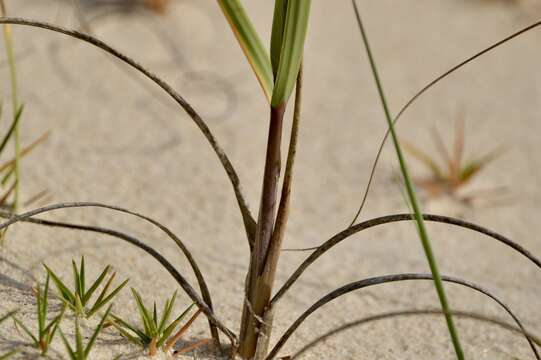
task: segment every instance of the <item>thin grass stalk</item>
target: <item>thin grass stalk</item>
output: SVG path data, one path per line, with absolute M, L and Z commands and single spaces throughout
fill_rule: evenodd
M 387 224 L 404 221 L 415 221 L 414 214 L 394 214 L 370 219 L 348 228 L 336 234 L 319 246 L 311 249 L 314 250 L 301 264 L 276 293 L 271 301 L 271 306 L 275 306 L 278 301 L 282 298 L 289 289 L 307 269 L 311 265 L 332 248 L 357 233 L 370 228 Z M 535 256 L 528 250 L 513 240 L 500 234 L 476 224 L 459 219 L 440 215 L 422 214 L 425 221 L 433 222 L 456 226 L 476 232 L 487 236 L 499 242 L 515 251 L 526 258 L 539 268 L 541 269 L 541 260 Z
M 298 76 L 296 87 L 294 110 L 291 134 L 282 187 L 280 200 L 276 218 L 275 226 L 272 235 L 270 245 L 263 263 L 265 264 L 262 273 L 263 283 L 267 284 L 270 290 L 272 289 L 281 246 L 285 233 L 286 226 L 288 221 L 293 174 L 297 148 L 299 127 L 301 115 L 302 93 L 302 88 L 303 74 L 301 65 Z
M 14 161 L 15 171 L 14 170 L 15 178 L 15 184 L 13 206 L 13 210 L 16 212 L 19 206 L 20 190 L 20 161 L 21 157 L 20 130 L 19 121 L 17 121 L 17 115 L 20 106 L 19 99 L 19 91 L 18 86 L 16 61 L 14 51 L 13 39 L 11 26 L 8 24 L 4 24 L 3 29 L 3 33 L 10 74 L 10 79 L 12 103 L 12 108 L 14 123 L 15 123 L 14 134 L 15 162 Z M 0 9 L 0 15 L 5 18 L 6 15 L 6 9 L 4 0 L 0 0 L 1 4 Z
M 268 355 L 266 360 L 270 360 L 274 359 L 282 347 L 303 322 L 313 313 L 321 307 L 337 298 L 357 290 L 380 284 L 398 282 L 404 281 L 433 280 L 432 274 L 417 274 L 399 274 L 380 276 L 353 282 L 334 290 L 318 300 L 297 318 L 289 328 L 285 332 Z M 524 335 L 536 359 L 539 360 L 539 355 L 533 341 L 527 336 L 527 332 L 521 322 L 511 309 L 502 301 L 490 292 L 480 286 L 465 280 L 453 277 L 446 276 L 442 276 L 443 281 L 460 285 L 471 289 L 491 298 L 511 316 Z
M 142 249 L 159 261 L 177 281 L 181 287 L 205 314 L 209 320 L 209 324 L 214 341 L 219 347 L 219 338 L 215 336 L 216 328 L 220 329 L 229 339 L 235 347 L 237 342 L 236 337 L 222 322 L 217 319 L 210 305 L 202 299 L 186 280 L 162 255 L 152 248 L 131 236 L 120 233 L 116 231 L 98 227 L 79 225 L 73 225 L 55 222 L 41 221 L 35 223 L 51 226 L 56 226 L 68 228 L 98 232 L 106 234 L 123 239 Z M 183 242 L 166 227 L 153 219 L 129 210 L 113 206 L 98 203 L 83 202 L 65 203 L 55 204 L 32 210 L 19 215 L 11 215 L 3 213 L 2 216 L 10 219 L 0 225 L 1 230 L 14 223 L 27 220 L 39 214 L 56 210 L 70 208 L 80 208 L 91 207 L 104 208 L 132 215 L 142 219 L 154 225 L 164 232 L 180 246 Z M 189 252 L 184 246 L 188 259 L 192 259 L 193 263 L 189 261 L 199 283 L 204 283 L 201 272 L 197 270 L 198 266 Z M 201 289 L 203 294 L 206 285 Z
M 125 63 L 139 72 L 156 84 L 170 96 L 188 115 L 194 122 L 203 134 L 217 156 L 229 179 L 232 185 L 242 217 L 249 243 L 253 242 L 255 231 L 255 221 L 250 211 L 242 190 L 239 177 L 225 152 L 205 122 L 190 104 L 166 82 L 129 57 L 93 36 L 44 22 L 18 18 L 5 17 L 0 19 L 0 24 L 11 24 L 39 28 L 59 33 L 75 38 L 90 44 L 104 51 Z
M 393 120 L 393 124 L 396 124 L 405 112 L 424 94 L 438 83 L 463 67 L 504 44 L 540 26 L 541 26 L 541 20 L 534 23 L 512 34 L 501 40 L 478 52 L 462 61 L 434 79 L 414 94 L 402 107 Z M 390 134 L 390 129 L 388 128 L 385 133 L 377 151 L 376 156 L 370 170 L 367 184 L 362 196 L 361 202 L 349 226 L 353 226 L 358 219 L 366 203 L 367 199 L 374 177 L 377 166 L 384 146 Z
M 352 0 L 356 17 L 371 68 L 377 87 L 379 95 L 391 135 L 404 180 L 408 197 L 415 215 L 419 235 L 431 272 L 433 275 L 435 288 L 443 311 L 445 315 L 446 322 L 456 355 L 458 360 L 463 360 L 464 356 L 457 330 L 456 330 L 443 284 L 441 278 L 437 263 L 424 222 L 421 209 L 416 194 L 413 183 L 410 177 L 408 168 L 402 152 L 398 137 L 395 131 L 392 117 L 389 110 L 381 81 L 380 81 L 376 63 L 373 57 L 365 30 L 355 0 Z
M 345 331 L 356 328 L 360 326 L 382 320 L 391 319 L 398 317 L 410 317 L 443 315 L 442 309 L 424 309 L 416 310 L 404 310 L 381 313 L 352 321 L 337 327 L 319 336 L 305 345 L 291 356 L 292 359 L 296 359 L 321 342 L 326 340 L 333 336 Z M 482 322 L 502 328 L 516 334 L 528 337 L 536 346 L 541 347 L 541 339 L 530 332 L 523 333 L 520 328 L 497 318 L 488 316 L 473 312 L 461 311 L 453 311 L 454 318 L 460 318 Z

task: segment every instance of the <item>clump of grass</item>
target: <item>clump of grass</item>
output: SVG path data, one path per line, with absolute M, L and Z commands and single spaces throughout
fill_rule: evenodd
M 497 158 L 502 152 L 502 148 L 498 148 L 469 160 L 465 161 L 463 160 L 465 134 L 463 118 L 459 118 L 456 125 L 452 151 L 448 149 L 443 139 L 438 131 L 434 128 L 431 133 L 431 137 L 437 150 L 444 161 L 444 167 L 440 166 L 434 156 L 409 142 L 402 141 L 405 150 L 415 159 L 424 165 L 430 172 L 430 177 L 415 179 L 415 183 L 429 194 L 429 196 L 435 198 L 444 195 L 450 195 L 468 204 L 472 201 L 472 196 L 460 196 L 459 191 L 476 176 L 491 162 Z
M 158 314 L 156 301 L 153 304 L 152 310 L 147 307 L 139 293 L 133 287 L 131 290 L 139 312 L 142 327 L 131 324 L 117 316 L 111 315 L 112 320 L 111 325 L 115 327 L 120 333 L 120 334 L 131 342 L 147 349 L 150 356 L 156 355 L 159 348 L 166 353 L 170 352 L 183 335 L 189 328 L 200 314 L 202 310 L 198 310 L 173 336 L 173 333 L 195 305 L 193 304 L 183 311 L 178 317 L 171 321 L 171 317 L 177 294 L 176 290 L 171 298 L 167 299 L 160 316 Z M 179 350 L 175 353 L 183 353 L 210 342 L 210 340 L 203 340 L 191 346 Z
M 47 316 L 49 312 L 49 283 L 50 277 L 48 273 L 42 290 L 39 284 L 35 288 L 37 318 L 38 322 L 38 331 L 35 335 L 16 317 L 14 317 L 15 324 L 19 327 L 29 336 L 32 341 L 34 346 L 39 349 L 42 356 L 46 355 L 49 349 L 51 343 L 58 329 L 58 327 L 64 315 L 66 306 L 63 307 L 60 313 L 47 323 Z
M 112 268 L 110 265 L 106 266 L 101 273 L 87 290 L 86 285 L 85 260 L 82 256 L 79 268 L 73 259 L 72 262 L 74 286 L 74 290 L 70 290 L 66 284 L 45 264 L 43 265 L 53 281 L 58 291 L 60 296 L 69 308 L 73 310 L 77 316 L 82 316 L 88 318 L 97 312 L 113 299 L 128 282 L 129 278 L 125 280 L 112 291 L 108 292 L 116 276 L 116 272 L 113 273 L 105 283 L 97 299 L 91 305 L 91 299 L 93 295 L 105 280 Z
M 80 317 L 78 316 L 75 317 L 75 345 L 73 348 L 61 330 L 59 332 L 71 360 L 84 360 L 89 359 L 89 355 L 99 334 L 102 330 L 104 328 L 105 322 L 109 315 L 112 307 L 112 305 L 110 305 L 105 312 L 102 317 L 99 324 L 95 329 L 86 346 L 84 345 L 80 327 Z

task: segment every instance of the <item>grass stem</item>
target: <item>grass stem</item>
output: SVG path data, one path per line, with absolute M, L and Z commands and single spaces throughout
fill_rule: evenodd
M 14 119 L 16 118 L 19 107 L 18 87 L 16 61 L 14 52 L 13 39 L 11 25 L 7 24 L 4 24 L 3 29 L 3 33 L 10 74 L 11 91 L 12 99 L 12 110 Z M 19 205 L 20 189 L 20 154 L 21 150 L 20 139 L 20 127 L 19 122 L 17 122 L 14 131 L 15 155 L 15 184 L 13 206 L 13 210 L 17 211 Z M 6 8 L 3 0 L 0 8 L 2 16 L 6 16 Z
M 440 273 L 424 222 L 422 213 L 403 153 L 394 127 L 393 120 L 388 107 L 382 84 L 380 80 L 376 64 L 371 51 L 366 32 L 364 28 L 356 2 L 352 0 L 356 17 L 373 74 L 390 132 L 400 166 L 409 200 L 413 209 L 419 235 L 433 278 L 438 297 L 446 320 L 449 333 L 458 360 L 464 360 L 464 355 L 450 309 Z

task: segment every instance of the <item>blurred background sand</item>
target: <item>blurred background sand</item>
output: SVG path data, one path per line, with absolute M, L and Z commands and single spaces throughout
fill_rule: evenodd
M 236 203 L 227 178 L 213 152 L 188 116 L 150 82 L 97 49 L 58 34 L 18 26 L 14 31 L 22 98 L 26 106 L 22 124 L 25 143 L 50 129 L 51 138 L 23 162 L 23 195 L 27 198 L 46 188 L 52 196 L 49 202 L 94 201 L 126 207 L 151 216 L 170 227 L 186 241 L 207 278 L 217 313 L 229 326 L 237 331 L 243 298 L 243 281 L 247 270 L 248 248 Z M 348 225 L 360 201 L 385 123 L 349 1 L 314 0 L 305 58 L 305 96 L 290 220 L 284 247 L 316 246 Z M 541 206 L 540 171 L 541 30 L 534 30 L 459 71 L 427 94 L 406 113 L 397 127 L 401 137 L 433 153 L 428 130 L 435 125 L 451 144 L 456 116 L 465 113 L 467 157 L 504 145 L 506 152 L 467 187 L 472 192 L 503 188 L 507 199 L 491 206 L 490 198 L 480 205 L 458 211 L 465 218 L 505 234 L 540 256 L 541 250 L 539 212 Z M 164 78 L 199 111 L 228 153 L 239 174 L 252 210 L 256 210 L 260 191 L 267 127 L 267 110 L 264 98 L 215 0 L 177 0 L 161 16 L 148 11 L 114 11 L 109 7 L 84 6 L 82 11 L 93 33 Z M 536 1 L 412 0 L 359 0 L 391 108 L 394 113 L 421 87 L 457 62 L 541 17 Z M 173 280 L 149 255 L 116 240 L 95 235 L 16 224 L 9 230 L 6 247 L 0 252 L 0 313 L 18 307 L 28 322 L 35 318 L 31 286 L 44 276 L 41 265 L 44 261 L 66 278 L 71 275 L 70 260 L 85 254 L 91 273 L 110 263 L 149 299 L 169 296 L 176 286 Z M 401 272 L 428 272 L 428 268 L 413 225 L 403 223 L 375 228 L 355 236 L 318 261 L 293 287 L 278 309 L 274 339 L 309 305 L 335 287 L 366 277 Z M 496 242 L 465 230 L 430 223 L 429 229 L 443 274 L 458 276 L 483 285 L 507 302 L 533 333 L 541 333 L 541 275 L 536 267 Z M 432 316 L 390 318 L 357 326 L 325 340 L 299 358 L 309 359 L 454 359 L 443 318 Z M 283 350 L 282 355 L 295 354 L 302 346 L 337 326 L 384 312 L 438 307 L 435 292 L 430 282 L 386 285 L 359 291 L 334 302 L 308 319 Z M 495 326 L 465 319 L 456 319 L 468 359 L 532 359 L 525 340 Z M 58 211 L 47 218 L 107 226 L 134 234 L 158 248 L 193 281 L 187 262 L 165 236 L 133 218 L 100 209 Z M 362 219 L 408 210 L 392 177 L 397 166 L 391 146 L 386 146 Z M 47 0 L 7 0 L 10 14 L 75 28 L 82 26 L 70 2 Z M 447 285 L 451 306 L 510 320 L 493 302 L 457 286 Z M 272 1 L 244 1 L 266 43 L 270 35 Z M 123 351 L 137 355 L 137 350 L 109 334 L 99 343 L 93 358 L 106 360 Z M 287 252 L 281 257 L 277 281 L 280 285 L 307 254 Z M 138 315 L 127 290 L 117 299 L 117 312 L 135 321 Z M 1 350 L 23 340 L 8 325 L 0 329 Z M 457 213 L 448 200 L 424 203 L 425 208 L 441 214 Z M 7 103 L 10 95 L 7 69 L 2 57 L 0 97 Z M 190 341 L 208 336 L 205 321 L 199 320 L 186 339 Z M 424 168 L 411 161 L 412 173 L 422 177 Z M 186 296 L 178 304 L 189 304 Z

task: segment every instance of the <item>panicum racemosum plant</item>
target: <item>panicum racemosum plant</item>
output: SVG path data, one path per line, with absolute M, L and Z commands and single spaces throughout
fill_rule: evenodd
M 86 231 L 107 235 L 134 245 L 157 260 L 171 275 L 195 305 L 208 318 L 210 335 L 217 350 L 222 350 L 219 335 L 224 333 L 231 345 L 230 358 L 240 357 L 245 360 L 269 360 L 277 358 L 283 346 L 305 320 L 326 304 L 350 293 L 381 284 L 408 281 L 429 281 L 433 283 L 440 302 L 439 314 L 445 319 L 457 359 L 464 359 L 464 354 L 453 318 L 454 313 L 448 303 L 443 282 L 452 283 L 484 295 L 497 303 L 514 321 L 513 329 L 524 337 L 536 359 L 541 360 L 533 338 L 508 306 L 489 291 L 469 281 L 440 274 L 425 224 L 426 220 L 460 227 L 482 234 L 520 254 L 535 266 L 541 269 L 541 261 L 529 251 L 511 239 L 473 223 L 449 217 L 422 213 L 394 125 L 407 109 L 427 91 L 449 75 L 505 43 L 541 25 L 540 20 L 469 57 L 433 80 L 414 95 L 393 117 L 387 103 L 375 60 L 370 48 L 367 34 L 355 3 L 354 9 L 387 124 L 388 130 L 382 142 L 358 211 L 350 225 L 316 247 L 275 292 L 274 281 L 289 214 L 289 206 L 301 114 L 303 73 L 302 68 L 304 45 L 307 35 L 311 0 L 275 0 L 269 51 L 263 44 L 240 0 L 217 0 L 227 20 L 259 82 L 268 105 L 261 117 L 268 117 L 269 125 L 258 216 L 254 217 L 241 190 L 241 181 L 229 158 L 205 122 L 193 107 L 166 82 L 130 58 L 93 36 L 43 22 L 11 18 L 0 18 L 0 24 L 16 24 L 57 32 L 90 44 L 106 52 L 141 73 L 162 89 L 185 111 L 200 130 L 214 151 L 230 180 L 245 229 L 250 254 L 239 334 L 235 334 L 214 311 L 210 291 L 197 263 L 185 243 L 167 227 L 151 218 L 127 209 L 94 202 L 78 202 L 53 204 L 15 216 L 2 216 L 8 219 L 0 225 L 0 230 L 20 221 L 47 226 Z M 335 289 L 318 300 L 298 317 L 270 349 L 269 342 L 276 306 L 291 287 L 312 264 L 338 244 L 359 232 L 373 227 L 401 221 L 414 221 L 430 271 L 428 274 L 409 273 L 384 275 L 355 281 Z M 104 227 L 50 221 L 36 218 L 40 214 L 58 210 L 89 207 L 102 208 L 136 217 L 157 227 L 172 240 L 187 259 L 197 281 L 199 292 L 187 280 L 185 276 L 158 251 L 131 235 Z M 403 178 L 409 203 L 414 213 L 388 215 L 356 223 L 364 205 L 381 149 L 390 134 Z M 147 308 L 138 294 L 134 292 L 143 327 L 133 326 L 117 317 L 111 317 L 116 328 L 131 341 L 158 351 L 158 344 L 167 346 L 174 322 L 169 322 L 173 299 L 166 301 L 162 315 L 158 316 L 157 310 Z M 75 291 L 68 290 L 55 281 L 61 295 L 78 312 L 87 312 L 82 300 L 89 300 L 88 292 L 80 283 L 85 274 L 74 265 Z M 281 187 L 279 182 L 282 162 L 281 146 L 286 110 L 293 92 L 294 96 L 291 132 Z M 85 359 L 88 355 L 79 334 L 76 348 L 67 347 L 73 359 Z M 333 8 L 333 2 L 317 2 Z M 91 344 L 100 332 L 95 331 Z

